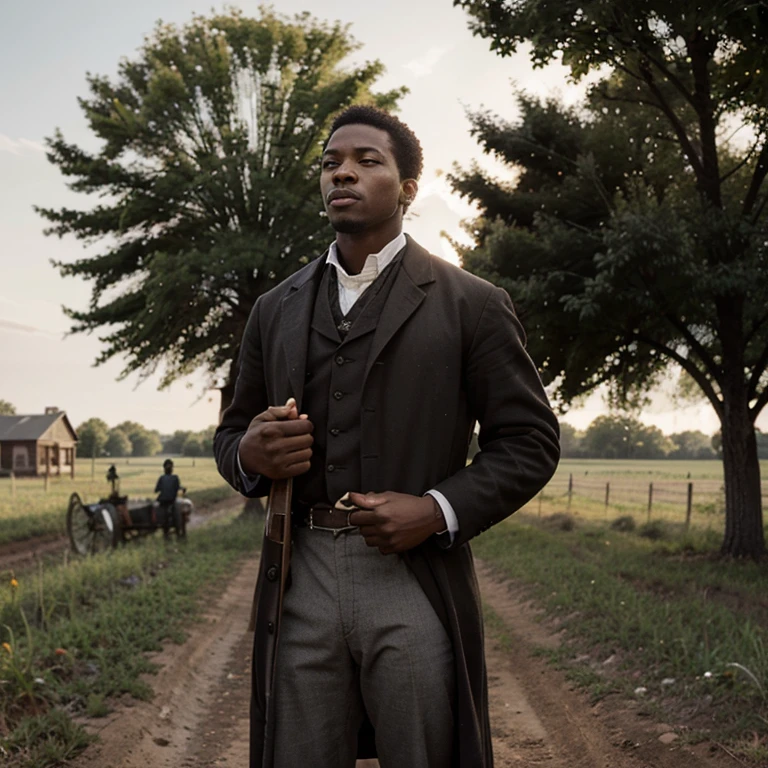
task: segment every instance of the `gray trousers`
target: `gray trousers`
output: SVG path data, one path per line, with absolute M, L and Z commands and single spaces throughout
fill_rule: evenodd
M 354 768 L 358 731 L 366 712 L 373 725 L 381 768 L 450 768 L 453 743 L 454 664 L 452 647 L 445 630 L 409 568 L 398 555 L 381 555 L 376 548 L 368 547 L 357 531 L 339 534 L 302 528 L 295 531 L 291 588 L 286 592 L 281 629 L 276 683 L 275 768 Z

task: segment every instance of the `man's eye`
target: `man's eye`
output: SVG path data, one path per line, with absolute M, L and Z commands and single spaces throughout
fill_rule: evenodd
M 372 158 L 365 158 L 360 161 L 362 165 L 363 164 L 379 164 L 379 161 L 376 160 Z
M 324 161 L 322 165 L 323 168 L 328 168 L 337 165 L 336 161 L 332 161 L 328 160 L 329 161 Z

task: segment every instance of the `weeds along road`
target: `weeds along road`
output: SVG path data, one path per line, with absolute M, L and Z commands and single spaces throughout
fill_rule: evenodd
M 739 764 L 722 752 L 702 744 L 694 749 L 681 746 L 670 725 L 653 723 L 635 708 L 614 697 L 592 706 L 584 696 L 572 690 L 562 674 L 534 655 L 535 649 L 556 647 L 560 640 L 536 621 L 536 611 L 521 592 L 480 563 L 479 576 L 483 599 L 503 625 L 495 621 L 486 643 L 490 685 L 491 720 L 497 768 L 729 768 Z M 258 563 L 253 557 L 242 564 L 216 602 L 209 603 L 202 619 L 191 626 L 189 639 L 181 646 L 170 644 L 152 659 L 162 667 L 157 675 L 146 678 L 156 693 L 152 702 L 118 701 L 109 717 L 84 722 L 101 739 L 71 764 L 75 768 L 240 768 L 247 765 L 250 656 L 252 637 L 246 630 Z M 358 762 L 358 768 L 374 768 L 376 761 Z

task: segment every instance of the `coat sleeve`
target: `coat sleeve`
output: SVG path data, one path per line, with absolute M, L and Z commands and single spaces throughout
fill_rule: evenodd
M 268 404 L 259 322 L 260 301 L 258 299 L 251 312 L 241 344 L 233 400 L 223 415 L 214 437 L 214 454 L 219 472 L 235 490 L 248 497 L 259 497 L 268 495 L 272 480 L 261 476 L 257 484 L 246 490 L 237 460 L 239 444 L 251 421 L 255 416 L 267 409 Z
M 480 426 L 478 441 L 480 449 L 470 464 L 438 484 L 435 489 L 444 494 L 455 510 L 460 526 L 450 548 L 457 547 L 511 514 L 532 498 L 551 479 L 559 459 L 559 427 L 534 364 L 525 350 L 525 335 L 506 292 L 494 286 L 488 296 L 475 329 L 465 365 L 465 379 L 469 404 Z

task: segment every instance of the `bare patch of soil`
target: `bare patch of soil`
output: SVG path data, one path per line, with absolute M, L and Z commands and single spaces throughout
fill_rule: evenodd
M 632 704 L 613 697 L 593 706 L 564 680 L 563 675 L 532 654 L 535 648 L 554 648 L 560 642 L 557 634 L 538 621 L 536 606 L 526 600 L 524 593 L 497 576 L 481 562 L 477 570 L 484 599 L 507 626 L 508 641 L 502 645 L 498 638 L 489 637 L 486 644 L 493 741 L 497 768 L 733 768 L 740 764 L 713 746 L 682 747 L 672 724 L 653 723 Z M 252 636 L 246 630 L 257 565 L 255 560 L 245 563 L 218 600 L 209 609 L 183 646 L 170 645 L 153 659 L 163 667 L 158 675 L 148 679 L 157 694 L 152 702 L 119 702 L 112 716 L 87 723 L 89 729 L 100 734 L 101 742 L 89 748 L 73 765 L 84 768 L 245 768 L 248 754 L 249 671 Z M 377 768 L 377 761 L 359 761 L 357 768 Z

